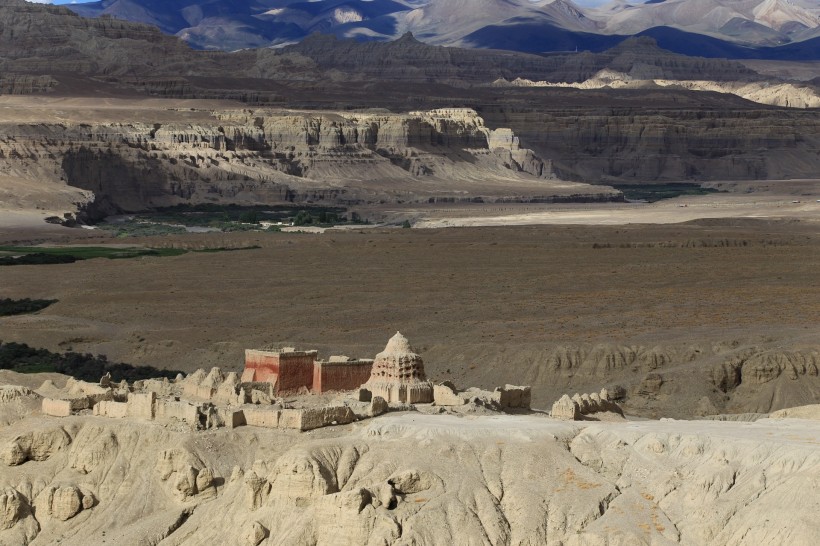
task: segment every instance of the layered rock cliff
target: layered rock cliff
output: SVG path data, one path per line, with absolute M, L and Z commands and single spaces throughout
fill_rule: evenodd
M 151 123 L 132 121 L 85 123 L 55 121 L 6 123 L 0 126 L 0 160 L 3 166 L 2 179 L 32 180 L 32 185 L 50 181 L 55 192 L 67 186 L 93 193 L 93 208 L 98 214 L 137 210 L 176 203 L 231 202 L 255 204 L 310 200 L 331 203 L 358 203 L 388 200 L 425 201 L 440 199 L 541 199 L 587 193 L 614 196 L 612 190 L 556 182 L 550 164 L 521 146 L 510 129 L 488 129 L 474 110 L 462 109 L 415 112 L 402 115 L 383 113 L 328 113 L 237 109 L 202 113 L 198 119 L 185 121 L 185 112 L 161 114 L 170 121 Z M 146 120 L 161 113 L 149 111 L 139 116 Z M 78 202 L 91 198 L 88 193 L 78 196 Z
M 550 111 L 536 111 L 532 108 L 482 108 L 480 113 L 490 126 L 509 127 L 519 136 L 524 144 L 543 157 L 551 157 L 557 174 L 568 179 L 632 182 L 689 180 L 766 179 L 809 178 L 820 170 L 820 157 L 816 152 L 820 143 L 820 118 L 812 111 L 788 111 L 768 109 L 738 109 L 732 110 L 620 108 L 557 109 Z

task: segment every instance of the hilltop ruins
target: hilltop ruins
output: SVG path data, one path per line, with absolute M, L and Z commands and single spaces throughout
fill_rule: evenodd
M 225 427 L 253 426 L 305 431 L 375 417 L 391 410 L 426 410 L 430 409 L 505 411 L 530 410 L 530 387 L 507 385 L 491 392 L 473 388 L 460 393 L 449 381 L 436 386 L 427 380 L 421 356 L 413 351 L 407 339 L 398 332 L 375 359 L 354 359 L 344 356 L 331 356 L 327 361 L 319 359 L 317 350 L 299 351 L 290 347 L 275 351 L 247 350 L 242 375 L 213 368 L 208 373 L 201 369 L 185 377 L 154 379 L 114 384 L 107 375 L 97 384 L 71 379 L 63 390 L 45 384 L 40 390 L 50 395 L 42 400 L 42 414 L 57 417 L 65 417 L 90 410 L 94 416 L 151 420 L 168 425 L 180 424 L 195 431 Z

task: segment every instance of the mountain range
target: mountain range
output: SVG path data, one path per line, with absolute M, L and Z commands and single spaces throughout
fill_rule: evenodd
M 501 49 L 540 53 L 562 51 L 605 51 L 631 36 L 652 36 L 662 48 L 678 53 L 708 57 L 808 60 L 820 59 L 820 4 L 815 0 L 650 0 L 644 4 L 616 0 L 600 7 L 584 8 L 566 0 L 140 0 L 104 0 L 67 6 L 86 17 L 106 16 L 156 25 L 165 33 L 177 35 L 195 48 L 229 50 L 275 46 L 297 42 L 316 32 L 365 41 L 388 41 L 410 31 L 421 41 L 435 45 Z

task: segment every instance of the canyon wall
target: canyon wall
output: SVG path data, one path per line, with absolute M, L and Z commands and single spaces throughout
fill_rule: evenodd
M 489 126 L 509 127 L 519 136 L 523 144 L 542 156 L 552 158 L 557 173 L 564 178 L 606 182 L 616 180 L 621 183 L 659 181 L 811 178 L 820 172 L 820 119 L 814 111 L 787 111 L 769 108 L 722 110 L 705 109 L 573 108 L 536 111 L 525 108 L 486 107 L 479 110 Z
M 58 122 L 59 113 L 49 113 L 35 122 L 29 118 L 0 124 L 0 173 L 5 180 L 31 181 L 30 187 L 46 184 L 33 205 L 46 207 L 49 186 L 56 194 L 69 188 L 86 191 L 77 193 L 77 202 L 88 201 L 92 192 L 95 213 L 104 214 L 184 203 L 231 202 L 250 204 L 308 201 L 335 203 L 356 203 L 386 201 L 425 201 L 440 198 L 527 200 L 582 194 L 616 195 L 609 189 L 562 183 L 554 179 L 550 163 L 521 147 L 516 136 L 508 129 L 490 130 L 473 110 L 457 109 L 413 112 L 405 115 L 385 113 L 328 113 L 242 109 L 202 112 L 197 119 L 186 118 L 181 111 L 149 111 L 130 116 L 134 121 L 94 121 L 100 112 L 88 113 L 89 123 L 72 120 Z M 153 118 L 163 122 L 148 123 Z

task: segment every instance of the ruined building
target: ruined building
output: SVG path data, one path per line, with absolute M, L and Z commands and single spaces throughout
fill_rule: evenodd
M 388 342 L 383 352 L 378 354 L 373 364 L 369 380 L 362 386 L 376 396 L 380 396 L 388 402 L 417 403 L 433 403 L 433 386 L 431 382 L 427 381 L 421 357 L 412 350 L 407 339 L 398 331 Z
M 344 356 L 331 356 L 328 361 L 318 360 L 318 351 L 297 351 L 292 348 L 285 348 L 279 351 L 246 350 L 245 366 L 241 379 L 241 383 L 255 383 L 259 382 L 270 383 L 274 394 L 291 393 L 306 390 L 317 393 L 336 391 L 347 391 L 356 389 L 370 377 L 373 360 L 363 359 L 354 359 Z

